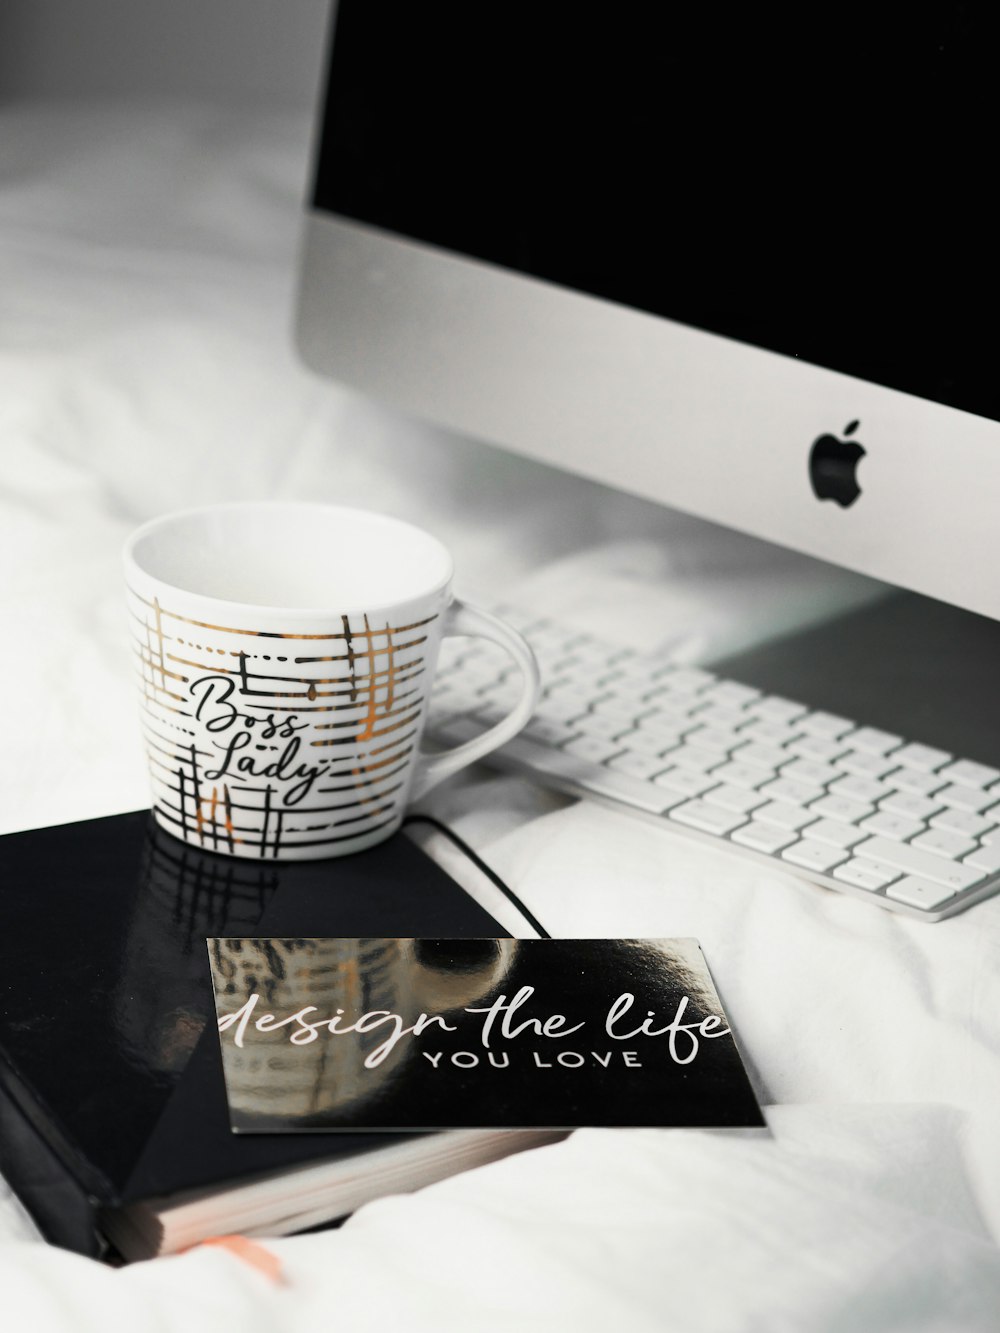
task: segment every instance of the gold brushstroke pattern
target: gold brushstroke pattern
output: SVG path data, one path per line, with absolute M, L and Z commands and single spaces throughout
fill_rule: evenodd
M 438 619 L 437 614 L 409 624 L 378 626 L 362 613 L 360 628 L 344 615 L 337 633 L 308 634 L 253 631 L 217 625 L 175 613 L 157 597 L 146 599 L 131 592 L 145 614 L 128 607 L 137 632 L 130 636 L 140 690 L 143 727 L 158 815 L 184 839 L 213 850 L 253 849 L 255 855 L 273 860 L 287 847 L 331 848 L 396 822 L 423 705 L 421 678 L 426 676 L 426 660 L 419 652 L 429 636 L 421 631 Z M 195 673 L 231 678 L 239 717 L 255 717 L 258 727 L 269 725 L 266 714 L 290 717 L 298 713 L 311 725 L 299 738 L 326 752 L 318 781 L 300 804 L 286 806 L 281 802 L 282 782 L 253 778 L 254 767 L 241 771 L 249 780 L 234 783 L 235 765 L 222 781 L 206 781 L 205 774 L 220 766 L 220 755 L 207 748 L 194 716 L 195 700 L 181 690 L 190 687 Z M 239 644 L 243 635 L 254 640 L 282 639 L 337 642 L 343 651 L 285 657 Z M 167 628 L 185 624 L 212 632 L 212 637 L 179 638 Z M 308 674 L 325 665 L 343 667 L 343 674 Z M 341 714 L 344 720 L 313 721 L 311 713 Z

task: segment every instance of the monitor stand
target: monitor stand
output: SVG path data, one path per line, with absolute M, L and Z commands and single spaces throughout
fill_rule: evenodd
M 912 593 L 893 592 L 884 599 L 839 616 L 823 624 L 708 663 L 719 675 L 856 720 L 1000 769 L 1000 622 Z

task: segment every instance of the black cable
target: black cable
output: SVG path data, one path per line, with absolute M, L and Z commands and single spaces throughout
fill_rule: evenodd
M 462 838 L 446 825 L 432 816 L 420 814 L 411 814 L 404 818 L 402 827 L 415 823 L 425 823 L 450 840 L 517 909 L 541 938 L 552 938 L 534 915 L 520 899 Z

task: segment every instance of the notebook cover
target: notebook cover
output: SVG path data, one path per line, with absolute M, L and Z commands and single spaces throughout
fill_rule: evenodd
M 203 1186 L 385 1143 L 386 1135 L 304 1140 L 278 1136 L 237 1138 L 229 1130 L 205 938 L 224 934 L 473 936 L 500 932 L 497 923 L 403 834 L 355 856 L 323 861 L 287 863 L 233 859 L 187 847 L 164 834 L 143 811 L 0 837 L 0 1091 L 0 1168 L 51 1240 L 88 1254 L 101 1252 L 94 1217 L 97 1208 Z

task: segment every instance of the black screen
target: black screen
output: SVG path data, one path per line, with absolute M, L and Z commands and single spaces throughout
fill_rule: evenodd
M 316 206 L 443 248 L 1000 420 L 1000 384 L 994 323 L 998 302 L 995 208 L 986 186 L 995 172 L 995 26 L 986 6 L 946 3 L 890 9 L 803 6 L 780 13 L 753 6 L 618 6 L 422 4 L 340 0 L 314 199 Z

